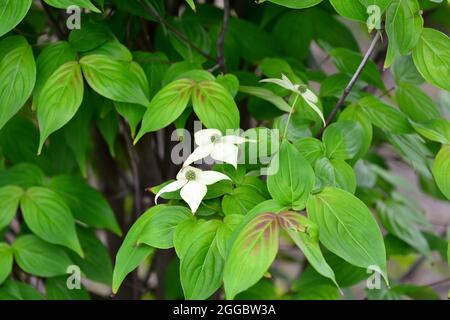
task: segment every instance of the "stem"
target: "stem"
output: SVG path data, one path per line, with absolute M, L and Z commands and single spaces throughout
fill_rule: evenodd
M 218 38 L 217 45 L 217 61 L 223 73 L 226 73 L 227 71 L 225 60 L 224 51 L 224 45 L 226 33 L 228 27 L 228 23 L 230 12 L 230 5 L 229 0 L 224 0 L 224 7 L 223 22 L 221 31 Z
M 152 4 L 149 3 L 142 0 L 139 0 L 139 3 L 146 8 L 147 13 L 149 13 L 155 20 L 163 25 L 169 30 L 180 40 L 184 42 L 197 51 L 203 56 L 208 59 L 213 60 L 214 60 L 209 54 L 209 53 L 205 51 L 193 43 L 188 39 L 186 35 L 181 32 L 173 26 L 166 20 L 161 16 L 159 14 Z
M 298 100 L 299 96 L 299 94 L 296 94 L 296 96 L 294 100 L 293 104 L 290 110 L 287 121 L 285 127 L 283 135 L 283 139 L 286 139 L 289 125 L 291 117 L 295 108 L 295 106 Z
M 345 100 L 350 93 L 352 89 L 362 72 L 368 61 L 370 57 L 373 53 L 377 43 L 381 37 L 381 33 L 377 32 L 371 43 L 371 44 L 364 57 L 350 81 L 347 85 L 342 95 L 326 120 L 326 126 L 321 129 L 317 135 L 318 138 L 320 138 L 323 132 L 328 125 L 333 121 L 337 114 L 339 110 L 344 104 Z

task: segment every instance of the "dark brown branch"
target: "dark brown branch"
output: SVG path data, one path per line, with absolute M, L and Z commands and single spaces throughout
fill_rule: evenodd
M 353 87 L 361 74 L 369 59 L 373 53 L 378 41 L 380 40 L 381 36 L 380 32 L 377 32 L 372 41 L 369 48 L 366 53 L 356 71 L 347 85 L 342 95 L 333 109 L 326 120 L 326 126 L 321 129 L 317 136 L 319 139 L 323 132 L 328 125 L 333 121 L 337 114 L 339 110 L 344 104 L 345 100 L 350 93 Z
M 44 10 L 44 11 L 53 27 L 54 27 L 57 34 L 58 38 L 63 39 L 67 38 L 67 34 L 61 27 L 58 21 L 53 15 L 50 9 L 46 3 L 45 4 L 43 0 L 40 0 L 41 5 Z
M 230 12 L 230 4 L 229 0 L 224 0 L 224 7 L 223 22 L 222 26 L 217 42 L 217 62 L 219 65 L 223 73 L 227 72 L 225 57 L 224 50 L 224 45 L 226 33 L 227 31 Z
M 161 16 L 159 14 L 152 4 L 142 0 L 139 0 L 139 2 L 146 10 L 146 12 L 150 14 L 155 20 L 163 25 L 170 31 L 180 40 L 184 42 L 188 45 L 193 49 L 197 51 L 203 56 L 208 59 L 214 60 L 209 54 L 209 53 L 205 51 L 201 48 L 196 45 L 189 40 L 186 35 L 181 32 Z

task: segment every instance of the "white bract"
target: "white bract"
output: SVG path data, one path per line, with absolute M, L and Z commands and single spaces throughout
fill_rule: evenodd
M 237 145 L 247 142 L 253 142 L 253 140 L 249 140 L 240 136 L 228 135 L 223 136 L 220 130 L 214 129 L 204 129 L 196 132 L 194 136 L 195 142 L 198 146 L 190 156 L 184 162 L 183 166 L 187 166 L 210 155 L 212 159 L 233 165 L 236 169 L 237 166 L 238 154 L 239 149 Z
M 156 194 L 155 201 L 156 205 L 160 195 L 167 192 L 171 192 L 179 190 L 181 198 L 188 204 L 191 209 L 192 213 L 196 212 L 207 192 L 207 186 L 222 180 L 231 180 L 229 177 L 219 172 L 213 171 L 204 171 L 187 165 L 180 170 L 176 177 L 176 181 L 172 182 L 165 186 Z
M 292 83 L 290 79 L 286 76 L 283 73 L 281 79 L 273 78 L 264 79 L 259 82 L 273 83 L 286 89 L 301 96 L 305 101 L 320 117 L 324 125 L 326 124 L 323 114 L 319 107 L 317 105 L 318 101 L 318 97 L 309 89 L 305 85 Z

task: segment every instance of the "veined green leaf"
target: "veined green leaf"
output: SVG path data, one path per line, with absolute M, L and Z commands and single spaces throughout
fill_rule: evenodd
M 292 144 L 285 142 L 281 146 L 279 153 L 275 155 L 270 164 L 267 180 L 268 189 L 272 197 L 281 204 L 299 210 L 305 209 L 307 199 L 314 186 L 315 178 L 313 169 L 306 159 L 302 156 Z
M 20 199 L 24 192 L 22 188 L 15 186 L 6 186 L 4 187 L 0 187 L 0 202 L 2 205 L 0 209 L 0 230 L 1 230 L 8 226 L 14 217 L 17 211 L 19 205 Z
M 316 5 L 323 1 L 324 0 L 267 0 L 270 2 L 283 6 L 293 9 L 302 9 L 311 7 Z
M 192 233 L 187 241 L 184 245 L 184 253 L 181 258 L 180 269 L 180 278 L 184 293 L 186 299 L 206 299 L 212 295 L 219 288 L 221 284 L 224 264 L 224 260 L 220 254 L 216 235 L 218 227 L 222 224 L 219 220 L 202 221 L 195 226 Z
M 213 81 L 202 81 L 194 87 L 192 94 L 192 102 L 194 111 L 202 122 L 207 128 L 213 128 L 218 129 L 225 133 L 227 129 L 235 129 L 239 128 L 240 116 L 237 106 L 229 92 L 222 86 L 220 84 Z
M 363 141 L 363 131 L 358 122 L 349 120 L 344 120 L 332 124 L 325 129 L 323 136 L 323 141 L 326 151 L 326 155 L 331 159 L 340 159 L 342 160 L 351 159 L 360 151 Z
M 63 275 L 66 275 L 67 269 L 73 263 L 63 249 L 57 246 L 44 241 L 33 235 L 24 235 L 15 240 L 12 246 L 15 260 L 21 269 L 28 273 L 43 277 L 51 277 Z
M 437 185 L 444 195 L 450 200 L 450 145 L 444 145 L 438 153 L 435 159 L 434 166 L 434 177 Z
M 165 127 L 177 119 L 184 111 L 190 99 L 195 84 L 192 80 L 186 79 L 180 79 L 172 82 L 160 90 L 153 98 L 144 116 L 140 130 L 135 139 L 134 143 L 136 143 L 145 133 L 155 131 Z
M 51 6 L 62 9 L 65 9 L 73 5 L 90 10 L 97 13 L 100 13 L 100 10 L 93 5 L 90 0 L 43 0 Z
M 450 46 L 450 40 L 448 36 L 434 29 L 424 28 L 419 41 L 413 51 L 413 59 L 416 66 L 421 75 L 428 81 L 434 85 L 450 92 L 450 53 L 448 49 Z
M 317 272 L 325 277 L 330 279 L 338 286 L 336 282 L 335 276 L 333 271 L 326 261 L 321 251 L 318 239 L 317 230 L 317 225 L 299 213 L 293 212 L 283 212 L 278 215 L 278 217 L 281 227 L 286 231 L 294 242 L 304 254 L 309 262 Z
M 141 232 L 137 240 L 137 245 L 143 244 L 160 249 L 167 249 L 173 247 L 173 233 L 178 224 L 179 224 L 185 220 L 194 218 L 192 214 L 188 208 L 179 206 L 167 206 L 151 216 Z
M 399 134 L 404 134 L 411 133 L 413 129 L 409 122 L 407 118 L 403 113 L 396 109 L 384 103 L 380 100 L 372 96 L 367 96 L 362 98 L 358 103 L 364 110 L 373 124 L 383 130 L 394 133 Z
M 19 111 L 31 95 L 36 79 L 36 67 L 33 54 L 31 48 L 23 37 L 15 36 L 0 41 L 0 50 L 4 46 L 10 50 L 3 57 L 0 62 L 0 101 L 2 101 L 0 108 L 0 130 L 10 118 Z M 10 42 L 14 42 L 13 46 Z
M 118 235 L 121 235 L 121 231 L 112 209 L 109 204 L 100 192 L 91 187 L 82 179 L 76 176 L 64 175 L 54 177 L 50 180 L 48 187 L 58 194 L 65 202 L 69 207 L 72 213 L 75 218 L 91 227 L 98 228 L 104 228 L 110 230 Z
M 442 119 L 436 119 L 432 120 L 418 123 L 414 122 L 412 124 L 415 130 L 421 135 L 430 140 L 438 142 L 442 144 L 450 144 L 450 121 Z
M 317 224 L 319 231 L 319 239 L 329 250 L 354 265 L 365 268 L 370 268 L 381 273 L 388 284 L 386 265 L 386 253 L 382 235 L 380 230 L 370 211 L 363 202 L 351 194 L 343 190 L 331 187 L 328 187 L 318 194 L 312 195 L 308 199 L 307 207 L 308 217 Z
M 43 88 L 47 81 L 54 72 L 60 67 L 64 64 L 71 61 L 75 61 L 76 57 L 76 53 L 71 47 L 69 43 L 65 41 L 60 41 L 62 42 L 53 43 L 45 47 L 42 51 L 38 57 L 36 62 L 37 74 L 36 82 L 35 87 L 33 91 L 33 108 L 36 109 L 39 100 L 39 96 Z
M 79 60 L 82 67 L 83 74 L 89 84 L 96 92 L 105 97 L 114 101 L 139 104 L 147 107 L 149 104 L 148 98 L 140 85 L 140 82 L 136 75 L 129 70 L 123 63 L 112 59 L 103 55 L 88 55 Z
M 247 94 L 255 96 L 266 101 L 270 102 L 274 105 L 279 109 L 286 112 L 290 112 L 291 108 L 287 102 L 282 98 L 274 94 L 271 90 L 259 87 L 244 86 L 240 86 L 239 91 Z
M 385 26 L 389 41 L 388 44 L 388 49 L 385 64 L 385 68 L 389 67 L 394 60 L 399 55 L 403 55 L 409 52 L 417 43 L 423 29 L 423 20 L 419 3 L 417 0 L 394 0 L 387 9 Z
M 10 274 L 12 270 L 13 262 L 13 254 L 12 250 L 8 244 L 4 243 L 0 243 L 0 285 L 7 279 Z
M 395 95 L 398 105 L 401 111 L 405 113 L 411 120 L 419 122 L 440 118 L 440 114 L 438 109 L 431 98 L 426 94 L 418 87 L 408 84 L 404 83 L 399 85 L 398 86 Z
M 54 277 L 46 279 L 45 284 L 46 291 L 46 295 L 48 300 L 89 300 L 90 298 L 89 294 L 85 288 L 81 285 L 80 289 L 72 290 L 68 289 L 67 284 L 67 276 L 60 276 L 58 277 Z
M 40 154 L 43 146 L 48 136 L 63 126 L 73 118 L 81 104 L 83 99 L 84 87 L 83 79 L 80 66 L 78 62 L 68 62 L 63 65 L 54 72 L 47 81 L 42 90 L 39 96 L 38 106 L 37 111 L 40 130 L 40 141 L 38 154 Z
M 137 221 L 133 225 L 126 236 L 116 256 L 113 274 L 112 289 L 113 293 L 117 293 L 117 292 L 125 277 L 143 262 L 145 258 L 149 256 L 154 250 L 154 249 L 146 245 L 138 245 L 137 242 L 142 232 L 153 215 L 163 210 L 166 206 L 164 205 L 159 205 L 151 208 L 141 215 Z
M 32 0 L 23 0 L 19 1 L 15 0 L 4 0 L 0 2 L 0 22 L 1 20 L 0 29 L 0 37 L 2 36 L 17 26 L 23 19 L 26 15 L 32 4 Z
M 83 256 L 83 252 L 78 239 L 75 229 L 75 222 L 73 217 L 69 208 L 60 196 L 51 190 L 43 187 L 32 187 L 26 191 L 21 200 L 20 205 L 24 219 L 28 227 L 39 237 L 51 243 L 61 245 L 73 250 L 81 256 Z
M 274 260 L 278 251 L 279 235 L 279 225 L 276 214 L 272 213 L 263 213 L 255 217 L 242 228 L 239 232 L 231 247 L 230 252 L 225 263 L 223 279 L 227 299 L 233 299 L 239 293 L 247 289 L 259 281 L 264 275 Z

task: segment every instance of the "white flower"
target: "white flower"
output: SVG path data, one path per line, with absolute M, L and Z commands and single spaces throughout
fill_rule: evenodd
M 223 136 L 219 130 L 215 129 L 204 129 L 196 132 L 194 136 L 195 142 L 198 146 L 190 156 L 185 161 L 183 165 L 184 166 L 190 165 L 196 161 L 209 156 L 215 160 L 225 162 L 237 167 L 238 153 L 239 150 L 237 146 L 238 145 L 248 141 L 254 141 L 238 136 L 229 135 Z
M 259 82 L 273 83 L 301 96 L 306 102 L 320 117 L 324 125 L 326 124 L 324 117 L 321 110 L 317 106 L 318 101 L 318 97 L 309 89 L 305 85 L 301 85 L 293 84 L 289 78 L 283 74 L 282 75 L 281 79 L 274 78 L 264 79 Z
M 205 171 L 189 166 L 182 168 L 177 175 L 175 181 L 165 186 L 156 194 L 155 201 L 156 204 L 160 195 L 164 193 L 180 190 L 180 196 L 189 206 L 194 214 L 200 205 L 207 192 L 207 185 L 211 185 L 222 180 L 231 180 L 229 177 L 219 172 L 213 171 Z

